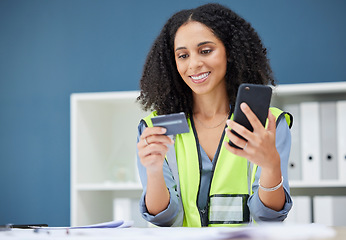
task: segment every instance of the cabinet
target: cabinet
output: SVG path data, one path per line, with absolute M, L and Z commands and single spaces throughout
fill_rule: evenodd
M 136 145 L 137 127 L 140 119 L 148 114 L 142 111 L 136 101 L 139 91 L 124 92 L 76 93 L 71 95 L 71 226 L 83 225 L 109 221 L 115 218 L 119 209 L 123 212 L 130 211 L 127 216 L 135 221 L 133 226 L 147 226 L 138 212 L 138 203 L 142 190 L 138 175 L 136 163 Z M 299 106 L 303 103 L 313 103 L 346 101 L 346 82 L 336 82 L 334 83 L 294 84 L 286 85 L 280 85 L 273 88 L 272 106 L 276 106 L 284 110 L 295 111 L 295 107 Z M 291 192 L 294 197 L 307 196 L 309 201 L 296 201 L 298 202 L 308 202 L 311 208 L 307 219 L 313 220 L 313 198 L 320 195 L 331 196 L 346 196 L 346 173 L 339 168 L 338 177 L 334 179 L 302 179 L 303 166 L 301 154 L 295 154 L 296 150 L 292 148 L 292 153 L 295 157 L 293 167 L 301 166 L 300 174 L 292 175 L 290 180 Z M 292 136 L 297 123 L 299 124 L 299 117 L 293 113 L 294 119 Z M 293 137 L 293 142 L 302 142 L 297 138 Z M 346 136 L 346 132 L 343 127 L 341 134 Z M 297 151 L 301 153 L 301 143 Z M 346 148 L 338 143 L 340 148 Z
M 289 216 L 294 216 L 307 222 L 319 222 L 321 211 L 323 216 L 323 208 L 318 207 L 321 197 L 329 199 L 324 202 L 343 202 L 343 205 L 336 206 L 336 209 L 343 209 L 346 202 L 346 129 L 344 125 L 346 125 L 346 82 L 330 82 L 327 83 L 279 85 L 273 89 L 272 105 L 290 112 L 294 115 L 293 126 L 291 130 L 292 138 L 292 144 L 289 164 L 288 168 L 289 174 L 291 192 L 294 202 L 293 208 Z M 332 220 L 331 224 L 340 224 Z M 335 219 L 341 219 L 339 215 Z M 339 213 L 334 211 L 336 216 Z M 325 210 L 329 207 L 325 205 Z M 329 214 L 325 213 L 326 218 L 327 214 L 331 218 Z M 296 212 L 295 209 L 301 209 Z M 303 216 L 307 214 L 310 216 Z
M 134 226 L 142 226 L 146 224 L 138 212 L 138 203 L 142 190 L 138 175 L 136 163 L 136 147 L 137 127 L 140 119 L 147 114 L 141 110 L 139 105 L 136 101 L 139 91 L 122 92 L 84 93 L 73 93 L 70 99 L 71 111 L 71 225 L 74 226 L 91 224 L 113 220 L 117 215 L 115 211 L 117 202 L 126 203 L 127 210 L 131 211 L 127 217 L 135 221 Z

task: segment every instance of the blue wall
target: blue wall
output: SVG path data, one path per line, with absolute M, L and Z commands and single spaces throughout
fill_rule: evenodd
M 100 1 L 88 0 L 0 0 L 0 187 L 0 225 L 6 223 L 47 223 L 51 226 L 65 226 L 70 224 L 69 213 L 70 209 L 69 202 L 70 160 L 69 97 L 71 93 L 80 92 L 137 90 L 143 63 L 152 42 L 169 16 L 180 9 L 193 7 L 208 1 L 178 0 L 171 1 L 153 0 Z M 306 0 L 286 1 L 268 0 L 260 1 L 238 0 L 218 1 L 231 7 L 253 24 L 261 36 L 268 49 L 273 69 L 279 83 L 291 83 L 337 81 L 346 81 L 346 9 L 346 2 L 342 0 Z

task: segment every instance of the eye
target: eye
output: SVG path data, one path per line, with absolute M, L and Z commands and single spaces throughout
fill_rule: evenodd
M 212 52 L 212 49 L 203 49 L 205 50 L 201 50 L 201 54 L 208 54 Z
M 178 57 L 178 59 L 184 59 L 188 57 L 188 54 L 179 54 Z

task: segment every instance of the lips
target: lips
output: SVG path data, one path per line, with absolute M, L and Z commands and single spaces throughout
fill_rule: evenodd
M 207 79 L 210 74 L 210 72 L 205 72 L 203 73 L 202 73 L 194 75 L 188 76 L 191 78 L 192 82 L 197 83 L 202 83 Z

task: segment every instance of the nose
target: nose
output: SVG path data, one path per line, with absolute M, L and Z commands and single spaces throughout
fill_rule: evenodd
M 189 68 L 190 69 L 192 70 L 200 68 L 203 64 L 203 63 L 199 56 L 194 54 L 193 53 L 190 57 Z

